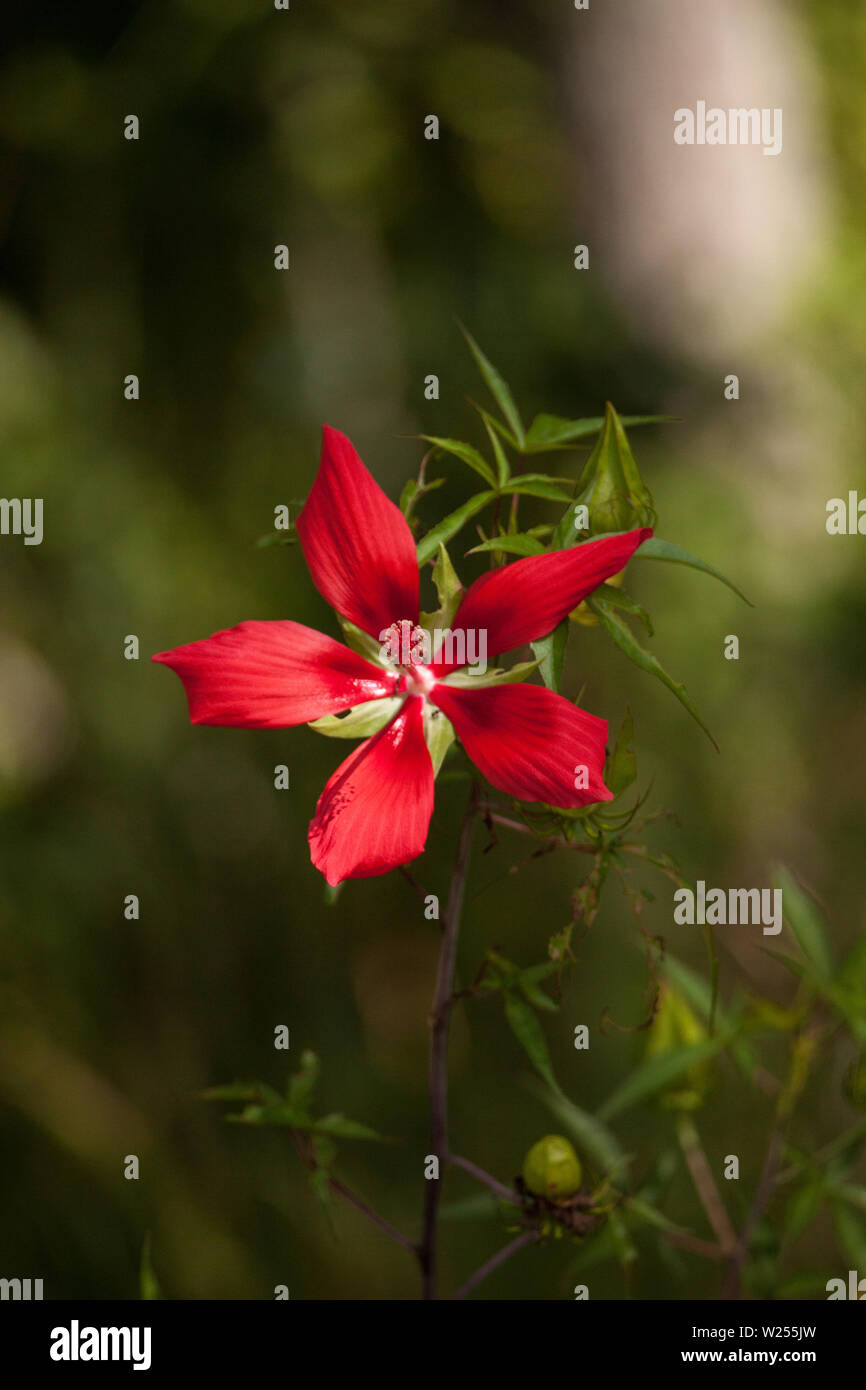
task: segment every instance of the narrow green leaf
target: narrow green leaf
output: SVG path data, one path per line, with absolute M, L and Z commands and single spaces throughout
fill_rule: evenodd
M 299 543 L 299 538 L 294 529 L 289 532 L 279 532 L 269 533 L 257 539 L 255 543 L 255 547 L 261 549 L 277 546 L 287 546 L 294 545 Z
M 832 977 L 834 967 L 823 925 L 813 903 L 783 866 L 779 866 L 773 878 L 774 887 L 782 891 L 783 916 L 791 929 L 806 957 L 812 964 L 820 979 L 826 982 Z
M 638 619 L 643 625 L 649 636 L 654 636 L 654 629 L 649 615 L 645 609 L 621 589 L 614 585 L 607 583 L 602 583 L 594 593 L 611 607 L 619 609 Z
M 750 606 L 753 606 L 742 591 L 718 570 L 690 554 L 679 546 L 656 537 L 645 540 L 635 553 L 634 558 L 653 559 L 687 566 L 710 575 L 724 584 Z
M 786 1207 L 783 1228 L 783 1241 L 790 1242 L 795 1241 L 809 1225 L 817 1214 L 825 1195 L 823 1179 L 819 1177 L 809 1179 L 792 1193 Z
M 381 1141 L 381 1136 L 374 1130 L 368 1126 L 350 1119 L 337 1112 L 318 1119 L 313 1122 L 313 1129 L 318 1134 L 324 1134 L 341 1138 L 352 1139 Z
M 698 1063 L 714 1056 L 727 1041 L 719 1035 L 704 1042 L 674 1049 L 657 1055 L 641 1063 L 598 1110 L 598 1118 L 607 1121 L 641 1101 L 648 1099 L 667 1087 L 669 1083 L 688 1072 Z
M 500 487 L 509 481 L 510 469 L 508 460 L 502 445 L 500 434 L 495 428 L 491 418 L 486 412 L 482 412 L 482 417 L 491 445 L 496 463 L 497 481 Z
M 151 1237 L 149 1231 L 145 1236 L 142 1249 L 139 1278 L 140 1298 L 144 1301 L 161 1301 L 164 1296 L 153 1267 L 151 1253 Z
M 207 1101 L 257 1101 L 263 1098 L 264 1087 L 261 1083 L 253 1082 L 239 1082 L 208 1088 L 200 1093 L 200 1098 Z M 277 1093 L 272 1092 L 279 1100 L 283 1099 Z
M 533 653 L 540 662 L 539 671 L 545 686 L 560 694 L 561 680 L 569 631 L 568 619 L 564 619 L 550 634 L 531 643 Z
M 308 1111 L 320 1072 L 319 1057 L 311 1050 L 307 1049 L 302 1053 L 299 1070 L 288 1081 L 287 1099 L 294 1110 Z
M 860 1271 L 866 1269 L 866 1221 L 856 1210 L 842 1202 L 834 1202 L 833 1207 L 836 1232 L 840 1243 L 855 1270 Z
M 671 1232 L 683 1233 L 683 1228 L 660 1212 L 650 1203 L 638 1197 L 627 1198 L 625 1203 L 626 1209 L 639 1219 L 659 1229 Z
M 590 609 L 600 620 L 605 629 L 619 647 L 632 662 L 661 681 L 671 691 L 704 731 L 717 750 L 718 745 L 687 694 L 684 686 L 671 678 L 652 653 L 640 646 L 630 629 L 611 609 L 605 599 L 599 598 L 597 592 L 586 600 Z
M 505 421 L 515 437 L 518 446 L 523 452 L 525 441 L 524 429 L 510 389 L 498 371 L 484 354 L 470 333 L 461 324 L 461 329 L 481 374 L 490 392 L 503 414 Z
M 518 980 L 519 986 L 530 1005 L 536 1009 L 546 1011 L 556 1011 L 558 1006 L 554 1000 L 540 988 L 536 981 L 526 972 L 521 972 Z
M 495 537 L 479 544 L 465 553 L 469 555 L 488 551 L 509 553 L 521 556 L 533 556 L 545 553 L 546 547 L 535 537 L 527 533 L 516 533 L 511 535 Z
M 496 476 L 488 463 L 476 448 L 466 443 L 454 439 L 424 435 L 417 436 L 432 444 L 439 450 L 456 457 L 465 463 L 484 479 L 491 487 L 495 487 L 497 483 Z
M 488 490 L 474 495 L 465 503 L 447 516 L 429 531 L 417 545 L 419 565 L 423 565 L 435 555 L 440 545 L 448 542 L 474 516 L 478 513 L 496 497 L 496 492 Z
M 507 1020 L 515 1036 L 521 1044 L 538 1072 L 551 1087 L 558 1090 L 558 1084 L 554 1076 L 546 1040 L 535 1012 L 524 1000 L 512 994 L 506 994 L 504 1002 Z
M 543 452 L 556 447 L 589 437 L 598 433 L 605 423 L 604 417 L 593 417 L 572 420 L 543 413 L 535 417 L 526 435 L 526 453 Z M 650 424 L 672 422 L 678 417 L 656 416 L 622 416 L 621 421 L 626 428 Z
M 637 776 L 637 760 L 634 748 L 634 728 L 632 712 L 627 709 L 613 750 L 608 761 L 605 773 L 605 783 L 616 798 L 633 784 Z
M 414 502 L 420 491 L 418 483 L 414 478 L 410 478 L 406 483 L 402 489 L 399 501 L 399 508 L 405 517 L 408 517 Z
M 467 397 L 469 404 L 478 412 L 485 424 L 490 426 L 501 439 L 513 449 L 518 450 L 519 446 L 518 441 L 504 423 L 494 416 L 470 397 Z
M 562 502 L 570 502 L 571 494 L 565 490 L 563 484 L 564 480 L 539 474 L 524 473 L 513 478 L 502 486 L 500 490 L 504 494 L 512 494 L 529 495 L 540 498 Z
M 557 1088 L 553 1091 L 543 1086 L 533 1077 L 527 1077 L 523 1084 L 557 1119 L 562 1126 L 577 1142 L 581 1149 L 590 1156 L 602 1172 L 622 1178 L 627 1170 L 628 1160 L 611 1130 L 599 1119 L 574 1103 Z

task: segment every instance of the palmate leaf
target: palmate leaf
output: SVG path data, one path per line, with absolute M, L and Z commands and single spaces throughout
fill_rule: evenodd
M 626 624 L 613 610 L 611 605 L 597 591 L 585 601 L 590 609 L 599 619 L 602 625 L 614 641 L 632 662 L 658 679 L 671 691 L 704 731 L 717 750 L 719 746 L 701 717 L 682 684 L 674 681 L 661 665 L 655 656 L 642 647 Z

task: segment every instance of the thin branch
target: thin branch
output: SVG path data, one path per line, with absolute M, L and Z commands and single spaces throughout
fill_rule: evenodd
M 661 1233 L 663 1239 L 684 1250 L 711 1260 L 722 1261 L 729 1259 L 728 1253 L 721 1246 L 694 1236 L 685 1232 L 675 1232 L 666 1230 Z
M 538 1231 L 532 1230 L 521 1234 L 491 1257 L 481 1266 L 475 1272 L 457 1291 L 452 1297 L 454 1301 L 465 1299 L 469 1294 L 492 1273 L 514 1255 L 531 1244 L 537 1243 L 541 1239 L 541 1235 Z
M 477 784 L 473 783 L 469 801 L 460 832 L 450 892 L 443 924 L 442 943 L 431 1018 L 431 1044 L 429 1077 L 430 1099 L 430 1152 L 439 1158 L 440 1176 L 425 1182 L 423 1232 L 418 1253 L 422 1271 L 423 1299 L 428 1300 L 436 1298 L 436 1248 L 443 1173 L 448 1147 L 447 1116 L 447 1065 L 448 1031 L 452 1001 L 458 935 L 479 796 Z
M 461 1168 L 476 1179 L 480 1183 L 488 1188 L 504 1201 L 516 1206 L 520 1206 L 520 1198 L 518 1194 L 473 1162 L 463 1157 L 449 1152 L 445 1156 L 445 1160 L 449 1165 Z
M 547 837 L 539 848 L 539 853 L 546 853 L 553 849 L 566 849 L 595 855 L 598 851 L 598 846 L 571 841 L 559 836 Z M 481 809 L 491 821 L 530 836 L 537 840 L 540 839 L 532 829 L 522 823 L 503 816 L 486 805 L 482 805 Z
M 396 1243 L 416 1254 L 418 1249 L 416 1243 L 406 1236 L 390 1222 L 338 1179 L 328 1176 L 328 1188 L 341 1197 L 392 1239 Z M 303 1163 L 312 1171 L 316 1171 L 319 1167 L 307 1141 L 298 1131 L 292 1131 L 292 1137 L 297 1151 Z
M 823 1030 L 823 1023 L 814 1022 L 793 1041 L 789 1076 L 777 1099 L 775 1114 L 759 1184 L 731 1258 L 722 1294 L 724 1299 L 740 1299 L 743 1273 L 749 1257 L 752 1238 L 759 1222 L 771 1200 L 776 1188 L 789 1122 L 806 1082 Z
M 697 1192 L 709 1222 L 725 1255 L 731 1257 L 738 1247 L 738 1239 L 720 1195 L 697 1131 L 691 1120 L 684 1117 L 677 1124 L 677 1134 Z
M 339 1195 L 398 1244 L 416 1254 L 419 1248 L 416 1243 L 402 1233 L 368 1204 L 335 1178 L 328 1179 L 330 1189 Z
M 399 866 L 398 871 L 413 890 L 421 899 L 426 905 L 428 895 L 423 887 L 412 874 L 406 866 Z

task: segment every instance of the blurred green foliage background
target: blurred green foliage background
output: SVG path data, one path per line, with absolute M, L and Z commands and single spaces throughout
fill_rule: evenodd
M 10 16 L 0 78 L 0 473 L 4 497 L 44 497 L 45 543 L 0 537 L 0 902 L 0 1275 L 44 1278 L 46 1297 L 135 1298 L 145 1232 L 165 1295 L 174 1298 L 269 1298 L 284 1283 L 294 1298 L 415 1298 L 412 1262 L 349 1209 L 337 1210 L 335 1238 L 284 1135 L 227 1126 L 196 1092 L 239 1077 L 280 1084 L 306 1046 L 322 1058 L 322 1101 L 395 1137 L 386 1147 L 344 1146 L 338 1171 L 404 1229 L 417 1230 L 426 1139 L 426 1049 L 437 935 L 400 876 L 349 884 L 332 908 L 309 861 L 305 832 L 319 791 L 345 748 L 303 729 L 261 733 L 190 727 L 180 685 L 147 657 L 245 619 L 289 617 L 336 634 L 335 620 L 310 583 L 299 547 L 256 549 L 277 505 L 306 494 L 317 467 L 321 421 L 346 431 L 392 498 L 419 466 L 418 432 L 481 440 L 465 397 L 482 391 L 453 319 L 459 315 L 506 376 L 524 413 L 599 414 L 608 398 L 624 413 L 675 413 L 681 424 L 633 433 L 632 443 L 659 510 L 659 533 L 720 567 L 747 591 L 754 610 L 708 579 L 674 567 L 634 564 L 628 587 L 655 615 L 657 656 L 687 687 L 722 746 L 719 756 L 677 703 L 588 628 L 572 636 L 566 689 L 617 726 L 627 704 L 635 711 L 641 789 L 676 817 L 655 827 L 653 842 L 710 885 L 769 886 L 774 863 L 786 862 L 822 899 L 839 959 L 862 932 L 866 587 L 861 538 L 826 536 L 825 501 L 865 484 L 862 388 L 866 357 L 863 11 L 848 3 L 730 6 L 722 21 L 753 84 L 737 103 L 776 106 L 778 85 L 761 79 L 769 54 L 785 85 L 786 149 L 778 160 L 753 151 L 672 151 L 672 107 L 714 95 L 718 6 L 660 2 L 649 22 L 626 0 L 578 14 L 563 1 L 297 0 L 283 13 L 264 0 L 132 0 L 83 8 L 48 4 Z M 613 881 L 546 1033 L 564 1089 L 591 1110 L 630 1072 L 646 1035 L 600 1028 L 602 1009 L 629 1027 L 645 1018 L 647 975 L 632 908 Z M 524 1083 L 529 1066 L 493 1004 L 457 1009 L 452 1064 L 453 1146 L 509 1181 L 531 1143 L 558 1125 Z M 568 921 L 581 856 L 549 856 L 508 877 L 522 844 L 503 835 L 486 854 L 479 834 L 459 961 L 466 982 L 491 944 L 525 965 L 544 959 L 548 935 Z M 770 1120 L 766 1100 L 725 1065 L 699 1122 L 710 1155 L 741 1154 L 741 1182 L 722 1184 L 734 1218 L 741 1221 L 760 1173 Z M 629 1282 L 613 1258 L 591 1269 L 592 1298 L 717 1296 L 717 1268 L 641 1235 Z M 794 985 L 748 928 L 719 929 L 723 999 L 735 985 L 785 1005 Z M 484 1286 L 488 1298 L 570 1298 L 574 1249 L 560 1244 L 526 1252 Z M 857 1118 L 843 1092 L 844 1055 L 813 1075 L 792 1137 L 817 1148 Z M 507 1238 L 497 1219 L 444 1224 L 442 1277 L 452 1288 Z M 418 878 L 444 899 L 465 786 L 444 784 Z M 851 1264 L 825 1214 L 785 1254 L 785 1274 L 844 1275 Z M 625 1116 L 617 1131 L 639 1174 L 676 1143 L 665 1111 L 646 1106 Z M 670 884 L 648 872 L 644 925 L 702 970 L 698 933 L 672 925 Z M 680 1158 L 666 1210 L 705 1237 L 704 1218 Z M 447 485 L 422 503 L 425 527 L 470 494 L 472 478 L 453 460 Z M 451 551 L 464 580 L 480 571 L 470 527 Z M 472 1195 L 471 1179 L 452 1173 L 446 1199 Z M 552 520 L 557 509 L 526 499 L 526 520 Z M 291 1027 L 289 1058 L 272 1047 L 277 1023 Z M 591 1025 L 589 1053 L 570 1046 L 576 1023 Z M 273 766 L 290 765 L 291 791 L 274 791 Z M 741 400 L 723 399 L 726 373 L 740 374 Z M 740 661 L 722 659 L 726 634 L 740 635 Z M 125 635 L 140 637 L 142 660 L 123 660 Z M 122 918 L 128 893 L 141 896 L 140 922 Z M 573 269 L 573 245 L 586 242 L 591 270 Z M 291 270 L 274 270 L 275 244 L 290 246 Z M 141 1180 L 123 1180 L 128 1153 L 140 1155 Z M 141 139 L 122 138 L 126 114 L 140 116 Z M 140 376 L 141 400 L 124 400 L 126 374 Z M 424 401 L 426 374 L 440 376 L 440 400 Z M 439 142 L 422 138 L 427 113 L 441 121 Z

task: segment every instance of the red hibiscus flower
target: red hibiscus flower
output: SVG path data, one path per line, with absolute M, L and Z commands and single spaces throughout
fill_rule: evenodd
M 392 647 L 406 659 L 403 665 L 386 658 L 386 637 L 425 635 L 419 627 L 419 572 L 414 539 L 402 513 L 382 492 L 345 436 L 325 425 L 320 469 L 296 528 L 314 583 L 367 656 L 293 621 L 250 621 L 152 657 L 176 671 L 185 687 L 192 723 L 252 728 L 274 728 L 310 723 L 345 736 L 370 734 L 337 769 L 321 794 L 308 832 L 312 861 L 332 886 L 346 879 L 376 876 L 412 860 L 423 852 L 433 807 L 435 774 L 444 749 L 456 733 L 471 760 L 494 787 L 517 798 L 571 808 L 613 798 L 602 780 L 608 724 L 541 686 L 503 683 L 503 672 L 474 675 L 458 667 L 472 634 L 486 633 L 486 651 L 504 653 L 543 637 L 599 585 L 622 569 L 651 530 L 645 528 L 518 561 L 485 574 L 465 592 L 450 626 L 455 641 L 424 664 L 406 642 Z

